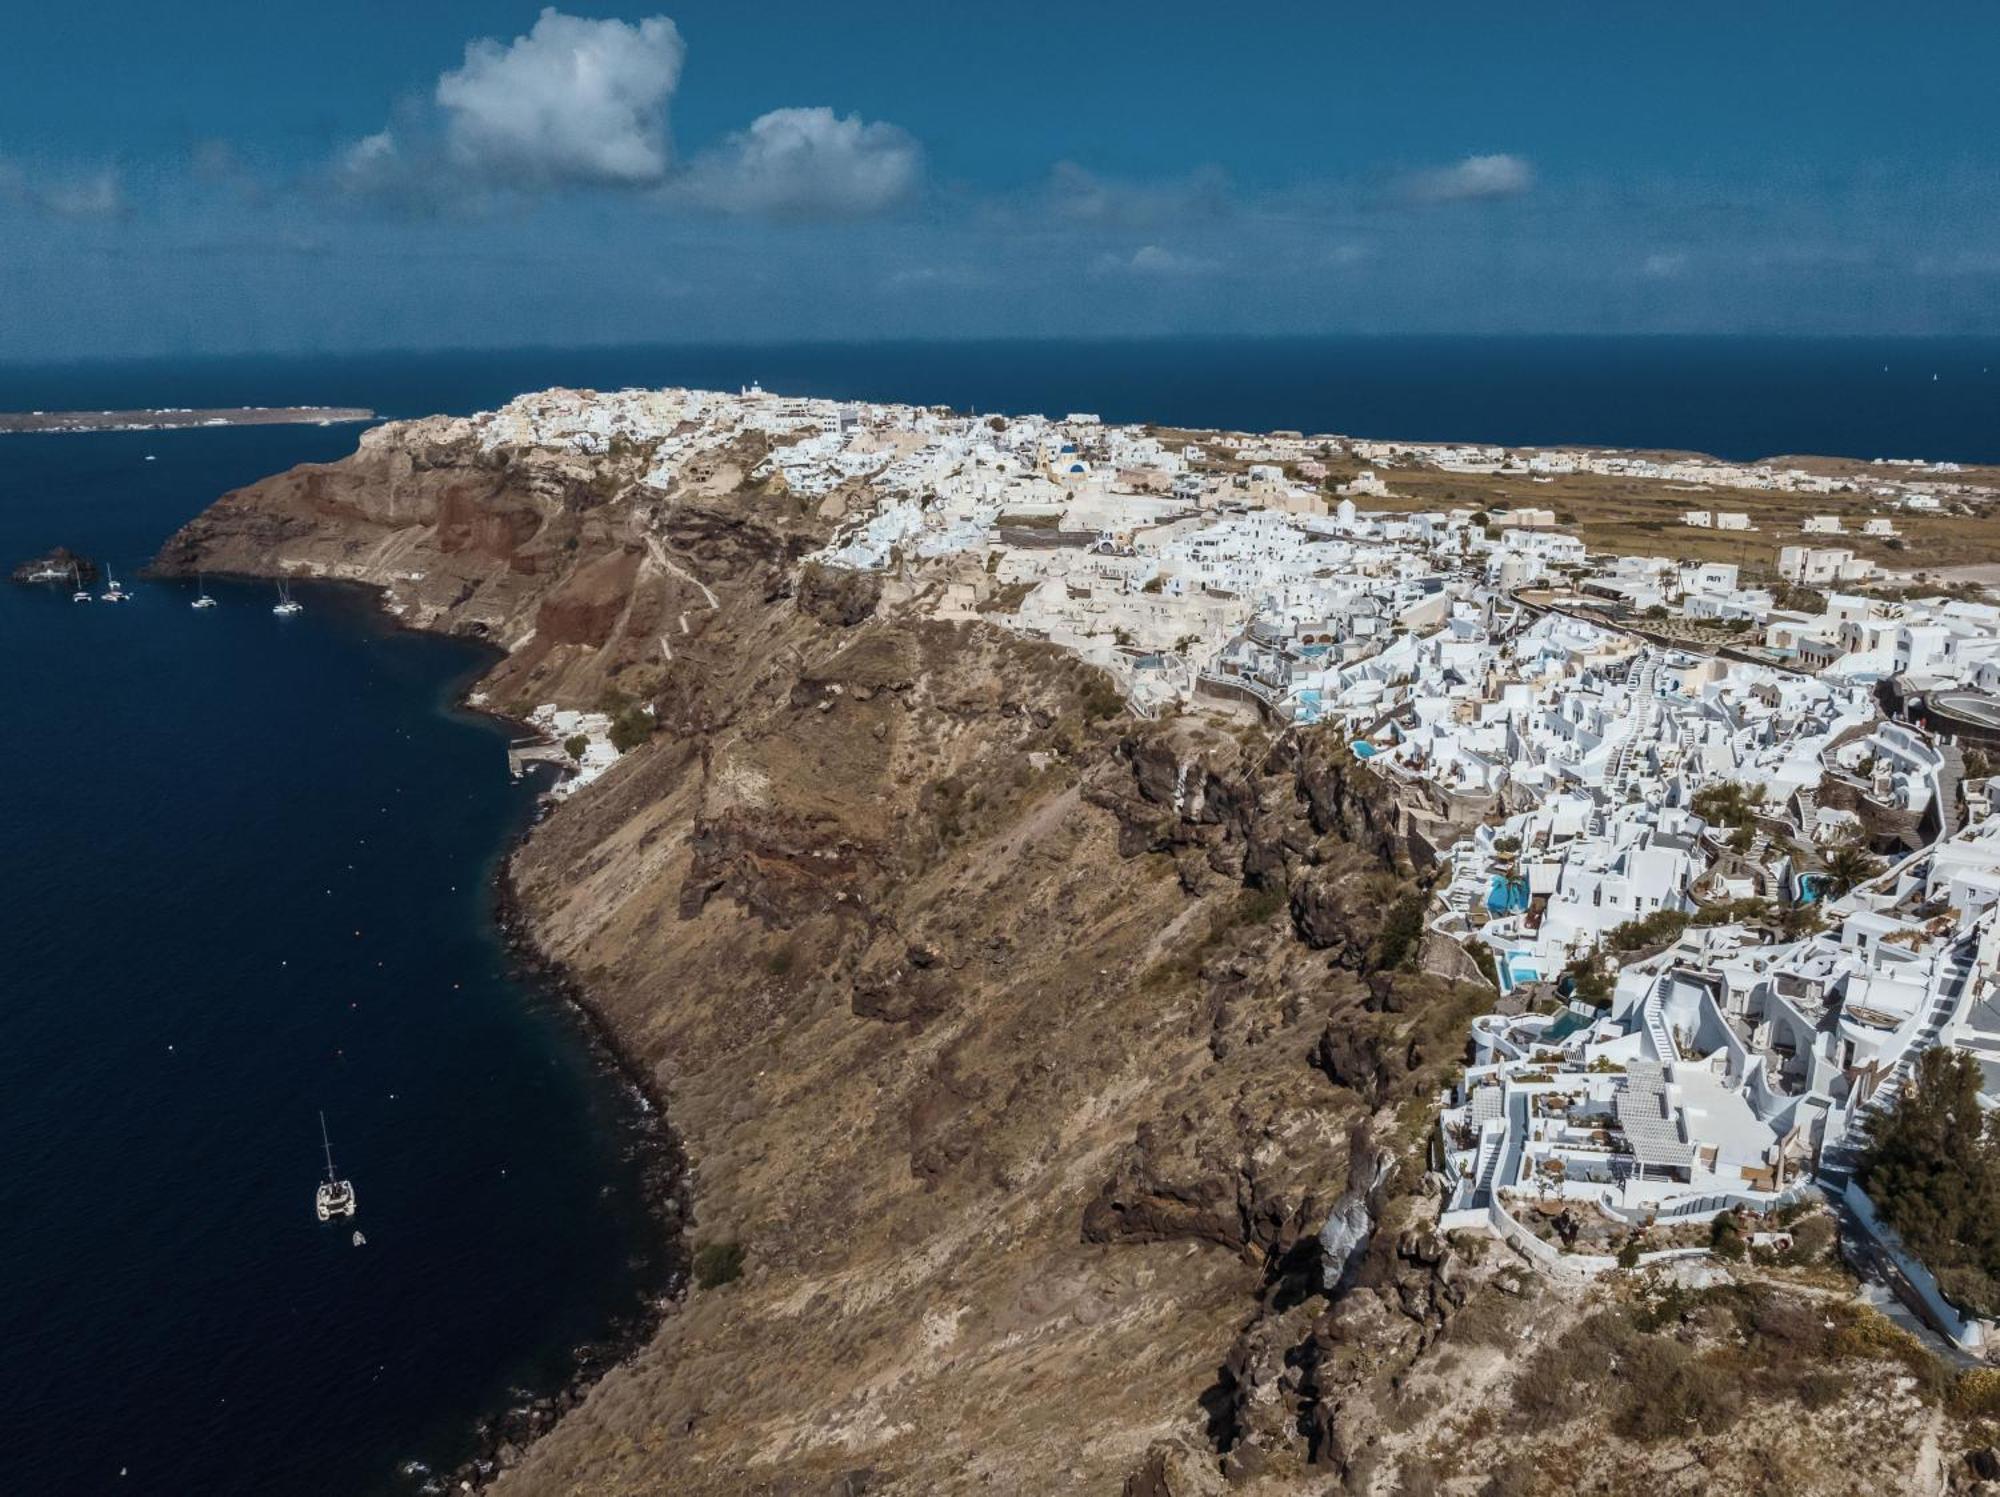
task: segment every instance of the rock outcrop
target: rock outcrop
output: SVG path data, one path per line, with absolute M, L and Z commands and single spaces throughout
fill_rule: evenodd
M 95 562 L 61 545 L 51 551 L 19 563 L 11 571 L 11 581 L 20 584 L 51 583 L 55 584 L 76 583 L 87 585 L 95 582 L 100 572 Z

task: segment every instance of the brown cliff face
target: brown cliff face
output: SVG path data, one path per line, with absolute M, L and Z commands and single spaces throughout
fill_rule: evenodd
M 539 826 L 513 859 L 511 881 L 541 946 L 580 980 L 624 1048 L 656 1081 L 693 1162 L 694 1244 L 741 1244 L 743 1276 L 690 1295 L 500 1480 L 507 1493 L 733 1493 L 1321 1490 L 1391 1480 L 1402 1384 L 1494 1277 L 1421 1226 L 1423 1098 L 1451 1072 L 1479 991 L 1415 971 L 1416 947 L 1392 934 L 1413 888 L 1408 816 L 1331 735 L 1221 728 L 1193 718 L 1138 724 L 1108 705 L 1103 679 L 1069 655 L 982 624 L 927 622 L 905 607 L 913 584 L 801 565 L 825 529 L 788 498 L 755 491 L 657 495 L 605 462 L 475 453 L 419 423 L 379 434 L 348 462 L 294 471 L 225 497 L 162 552 L 165 569 L 334 575 L 379 586 L 413 624 L 487 635 L 510 649 L 479 686 L 495 706 L 593 705 L 608 688 L 653 703 L 660 731 Z M 1349 1205 L 1378 1221 L 1324 1287 L 1319 1230 Z

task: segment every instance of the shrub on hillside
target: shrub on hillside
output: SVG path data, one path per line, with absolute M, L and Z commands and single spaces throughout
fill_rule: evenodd
M 739 1241 L 708 1242 L 697 1248 L 693 1258 L 692 1269 L 694 1281 L 698 1288 L 708 1290 L 730 1283 L 741 1277 L 745 1255 L 745 1248 Z
M 1964 1309 L 1986 1317 L 2000 1312 L 2000 1123 L 1978 1105 L 1982 1079 L 1977 1061 L 1962 1051 L 1942 1046 L 1925 1051 L 1891 1109 L 1868 1116 L 1869 1139 L 1859 1173 L 1859 1181 L 1883 1219 L 1937 1277 L 1945 1294 Z

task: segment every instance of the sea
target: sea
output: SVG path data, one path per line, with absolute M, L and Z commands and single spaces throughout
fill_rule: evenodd
M 557 991 L 512 963 L 495 921 L 494 871 L 534 813 L 535 787 L 508 778 L 505 724 L 463 709 L 461 695 L 487 659 L 471 644 L 397 631 L 357 592 L 301 586 L 302 615 L 275 617 L 268 585 L 210 580 L 217 608 L 191 610 L 194 585 L 142 579 L 138 571 L 172 531 L 225 491 L 282 468 L 352 451 L 353 425 L 0 436 L 0 564 L 62 544 L 107 563 L 134 593 L 126 605 L 72 604 L 66 588 L 0 588 L 0 1090 L 0 1493 L 337 1494 L 410 1491 L 472 1453 L 478 1422 L 567 1378 L 579 1349 L 607 1344 L 665 1287 L 674 1257 L 645 1197 L 647 1107 Z M 1740 460 L 1790 452 L 2000 462 L 2000 340 L 1187 340 L 670 347 L 174 360 L 0 367 L 0 410 L 354 403 L 394 416 L 477 410 L 544 386 L 706 385 L 1170 423 L 1430 439 L 1694 449 Z M 360 1208 L 352 1222 L 316 1221 L 322 1118 Z

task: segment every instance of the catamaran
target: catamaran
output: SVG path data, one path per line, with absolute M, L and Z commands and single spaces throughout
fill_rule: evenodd
M 107 567 L 106 571 L 107 585 L 101 596 L 102 601 L 114 603 L 127 601 L 129 596 L 111 573 Z
M 81 581 L 79 568 L 72 562 L 71 573 L 74 590 L 72 594 L 72 603 L 87 603 L 93 600 L 93 596 Z
M 273 613 L 280 616 L 292 616 L 303 612 L 302 605 L 291 598 L 287 583 L 281 580 L 278 584 L 280 600 L 273 608 Z
M 351 1182 L 338 1178 L 333 1164 L 323 1111 L 320 1118 L 327 1169 L 327 1179 L 317 1187 L 315 1207 L 318 1219 L 324 1223 L 337 1216 L 352 1217 L 356 1211 L 356 1195 Z
M 191 608 L 202 609 L 216 607 L 216 600 L 206 593 L 204 584 L 198 572 L 198 597 L 190 603 Z

